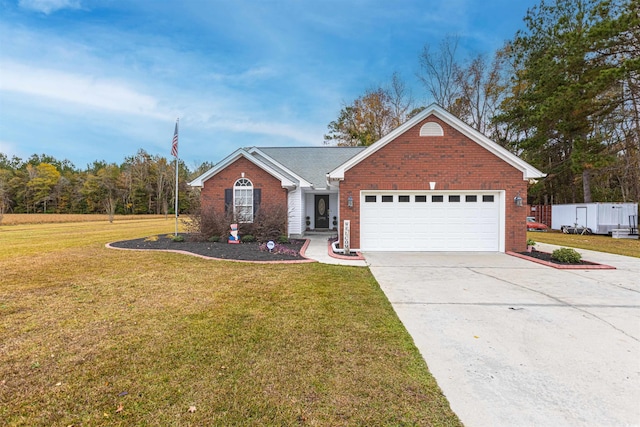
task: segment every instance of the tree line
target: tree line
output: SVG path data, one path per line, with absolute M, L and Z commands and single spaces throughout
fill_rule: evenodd
M 416 76 L 428 97 L 476 129 L 546 173 L 547 177 L 530 185 L 528 203 L 539 204 L 603 201 L 640 201 L 640 0 L 558 0 L 548 3 L 543 0 L 524 16 L 525 27 L 492 55 L 480 54 L 460 60 L 458 54 L 459 38 L 448 36 L 438 44 L 426 44 L 419 57 Z M 45 154 L 32 156 L 25 160 L 0 154 L 0 212 L 31 213 L 42 212 L 65 213 L 150 214 L 173 214 L 175 163 L 140 150 L 119 164 L 96 161 L 80 171 L 68 160 L 58 160 Z M 343 145 L 370 145 L 425 108 L 416 102 L 399 73 L 393 73 L 389 82 L 372 88 L 341 109 L 337 119 L 329 123 L 325 143 Z M 197 200 L 185 184 L 212 166 L 206 162 L 192 171 L 179 161 L 179 211 L 188 211 Z
M 520 30 L 496 52 L 490 55 L 480 54 L 460 60 L 458 54 L 459 38 L 450 35 L 436 45 L 426 44 L 418 59 L 417 78 L 427 97 L 501 145 L 548 174 L 529 188 L 529 203 L 540 204 L 604 201 L 640 201 L 640 0 L 557 0 L 549 2 L 543 0 L 528 11 L 524 19 L 525 28 Z M 398 73 L 394 73 L 388 83 L 368 89 L 354 101 L 343 106 L 337 119 L 329 123 L 325 143 L 343 145 L 369 145 L 423 109 L 414 99 Z
M 95 161 L 84 170 L 77 169 L 69 160 L 59 160 L 45 154 L 39 155 L 35 154 L 25 160 L 15 157 L 9 158 L 0 152 L 0 215 L 4 213 L 107 213 L 112 220 L 114 214 L 173 214 L 175 209 L 175 161 L 169 161 L 163 157 L 150 154 L 140 149 L 136 154 L 125 158 L 124 162 L 120 164 Z M 186 182 L 208 169 L 212 164 L 204 163 L 191 172 L 185 165 L 183 161 L 178 161 L 179 186 L 178 190 L 179 212 L 188 211 L 193 203 L 197 202 Z

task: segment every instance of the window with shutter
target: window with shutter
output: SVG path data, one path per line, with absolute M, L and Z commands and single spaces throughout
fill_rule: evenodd
M 233 198 L 234 216 L 235 220 L 241 223 L 248 223 L 253 222 L 254 208 L 254 191 L 252 182 L 245 178 L 240 178 L 235 182 L 233 190 Z
M 260 207 L 261 201 L 261 189 L 258 189 L 254 188 L 253 193 L 253 218 L 255 219 L 256 216 Z
M 229 189 L 225 189 L 225 194 L 224 192 L 225 198 L 225 207 L 224 205 L 225 214 L 229 213 L 233 208 L 233 190 L 234 189 L 230 188 Z

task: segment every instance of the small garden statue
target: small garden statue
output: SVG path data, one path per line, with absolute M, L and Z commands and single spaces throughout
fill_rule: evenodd
M 238 233 L 238 224 L 231 224 L 230 227 L 231 228 L 230 233 L 228 240 L 228 243 L 234 244 L 238 244 L 240 243 L 240 239 Z

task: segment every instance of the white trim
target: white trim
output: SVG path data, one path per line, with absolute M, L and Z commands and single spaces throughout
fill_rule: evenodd
M 282 188 L 293 188 L 297 187 L 298 183 L 293 181 L 281 173 L 265 163 L 261 162 L 244 149 L 240 148 L 210 169 L 192 181 L 188 183 L 189 186 L 196 187 L 203 187 L 205 181 L 206 181 L 221 171 L 240 158 L 243 157 L 263 170 L 281 181 Z
M 506 249 L 506 192 L 507 191 L 503 190 L 498 191 L 500 200 L 499 199 L 500 205 L 499 210 L 500 214 L 499 225 L 499 234 L 500 238 L 499 245 L 499 251 L 504 253 Z
M 329 229 L 333 228 L 333 217 L 335 216 L 338 222 L 340 217 L 339 212 L 340 212 L 339 199 L 339 192 L 334 190 L 303 189 L 304 192 L 303 197 L 302 222 L 306 231 L 306 218 L 308 215 L 310 219 L 310 223 L 309 227 L 311 231 L 315 229 L 315 195 L 329 195 L 329 214 L 330 219 L 329 224 Z M 335 226 L 337 230 L 339 224 Z
M 233 194 L 233 210 L 234 220 L 240 223 L 253 223 L 254 215 L 253 207 L 254 205 L 254 200 L 253 196 L 254 188 L 252 181 L 244 177 L 243 177 L 236 180 L 232 188 Z M 237 196 L 238 192 L 247 194 L 247 198 L 241 197 L 239 200 Z M 238 213 L 239 209 L 244 212 L 244 218 Z M 244 184 L 248 183 L 250 185 L 239 185 L 239 183 Z
M 288 215 L 288 236 L 297 235 L 302 235 L 304 231 L 303 224 L 304 220 L 302 216 L 302 207 L 304 203 L 304 193 L 301 188 L 296 188 L 296 189 L 288 191 L 287 197 Z
M 332 171 L 327 176 L 329 182 L 336 180 L 343 180 L 346 171 L 357 165 L 362 161 L 382 148 L 402 134 L 429 116 L 433 115 L 439 118 L 467 137 L 517 169 L 523 171 L 523 180 L 545 177 L 547 175 L 492 141 L 484 135 L 466 124 L 436 104 L 432 104 L 420 113 L 391 132 Z

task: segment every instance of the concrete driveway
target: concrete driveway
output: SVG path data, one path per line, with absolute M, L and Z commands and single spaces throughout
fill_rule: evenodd
M 558 270 L 500 253 L 364 253 L 372 272 L 415 342 L 455 412 L 466 426 L 609 426 L 640 425 L 640 259 L 580 250 L 585 259 L 615 266 L 618 270 Z M 542 250 L 552 249 L 551 245 L 540 245 Z

